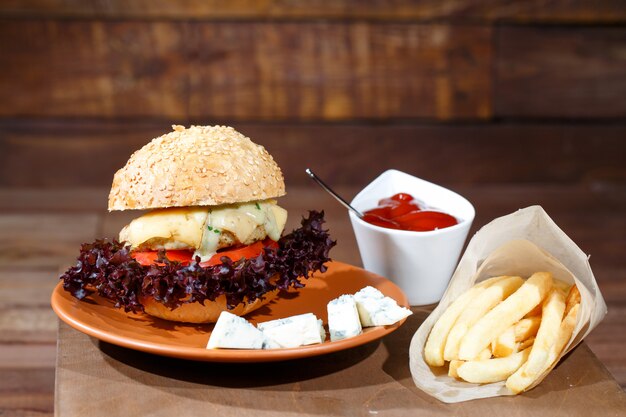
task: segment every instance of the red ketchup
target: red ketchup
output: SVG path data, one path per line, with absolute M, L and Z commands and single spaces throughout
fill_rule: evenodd
M 363 220 L 371 224 L 382 227 L 393 229 L 412 231 L 431 231 L 456 225 L 458 222 L 456 218 L 448 214 L 442 212 L 425 209 L 421 204 L 410 195 L 405 193 L 398 193 L 388 198 L 380 199 L 378 207 L 364 212 Z

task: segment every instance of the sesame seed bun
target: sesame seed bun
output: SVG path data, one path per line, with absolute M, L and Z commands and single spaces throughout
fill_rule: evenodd
M 257 299 L 251 303 L 240 303 L 232 309 L 227 308 L 225 296 L 221 296 L 212 302 L 207 300 L 202 304 L 197 302 L 184 304 L 174 309 L 170 309 L 161 303 L 156 301 L 151 297 L 143 297 L 141 300 L 145 313 L 162 319 L 179 322 L 194 323 L 215 323 L 223 310 L 239 316 L 243 316 L 265 305 L 277 297 L 278 290 L 274 290 L 263 295 L 263 299 Z
M 155 139 L 134 153 L 123 168 L 116 172 L 109 196 L 108 210 L 146 209 L 191 206 L 209 206 L 274 198 L 286 194 L 282 171 L 265 149 L 231 127 L 221 126 L 192 126 L 188 128 L 173 125 L 173 131 Z

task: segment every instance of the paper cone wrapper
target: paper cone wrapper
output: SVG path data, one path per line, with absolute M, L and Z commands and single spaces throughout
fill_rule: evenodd
M 431 368 L 424 360 L 423 354 L 426 341 L 431 329 L 440 316 L 453 301 L 476 283 L 493 276 L 506 275 L 518 275 L 526 278 L 538 271 L 547 271 L 552 273 L 556 279 L 577 285 L 581 295 L 581 304 L 575 329 L 559 360 L 579 343 L 606 316 L 607 308 L 589 264 L 587 255 L 559 228 L 540 206 L 531 206 L 506 216 L 495 219 L 477 232 L 471 240 L 460 262 L 440 303 L 414 334 L 410 347 L 410 368 L 416 387 L 447 404 L 482 398 L 514 394 L 505 387 L 505 382 L 479 385 L 456 380 L 447 375 L 447 367 Z M 553 364 L 528 390 L 538 384 L 550 372 Z

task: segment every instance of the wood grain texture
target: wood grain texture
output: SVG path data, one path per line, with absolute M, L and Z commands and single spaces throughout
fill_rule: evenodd
M 76 187 L 74 188 L 0 188 L 0 213 L 14 213 L 18 212 L 23 214 L 40 212 L 45 211 L 51 212 L 56 211 L 62 211 L 66 213 L 88 212 L 101 211 L 107 204 L 109 188 Z
M 7 272 L 23 269 L 36 269 L 48 271 L 57 271 L 60 265 L 70 264 L 75 259 L 79 243 L 91 241 L 96 231 L 97 223 L 97 214 L 60 214 L 56 213 L 26 214 L 17 214 L 11 213 L 0 215 L 0 271 Z
M 78 416 L 85 412 L 85 397 L 75 395 L 76 387 L 93 387 L 88 394 L 89 414 L 93 416 L 108 416 L 147 414 L 157 416 L 167 416 L 180 410 L 182 403 L 186 412 L 193 415 L 205 413 L 223 416 L 307 416 L 328 415 L 347 416 L 375 414 L 393 416 L 501 415 L 522 416 L 550 416 L 554 415 L 587 416 L 590 408 L 600 415 L 618 415 L 626 406 L 626 396 L 585 344 L 581 344 L 531 392 L 515 397 L 499 397 L 455 404 L 444 404 L 418 390 L 413 383 L 407 364 L 408 348 L 411 337 L 428 314 L 429 309 L 416 309 L 403 326 L 380 341 L 331 355 L 277 363 L 243 364 L 198 363 L 157 357 L 99 342 L 62 324 L 59 330 L 60 338 L 55 407 L 58 413 L 67 416 Z
M 40 417 L 53 416 L 55 371 L 54 367 L 34 368 L 3 367 L 0 371 L 2 377 L 0 380 L 0 413 L 7 416 L 16 417 Z M 1 350 L 5 346 L 0 346 Z M 53 351 L 57 350 L 53 346 Z
M 590 258 L 590 262 L 610 312 L 586 340 L 598 360 L 582 345 L 545 382 L 546 393 L 537 391 L 513 400 L 503 409 L 507 415 L 576 414 L 568 405 L 584 396 L 558 384 L 563 380 L 601 391 L 578 408 L 585 414 L 615 406 L 619 416 L 625 405 L 598 358 L 622 386 L 626 388 L 626 261 L 623 254 L 626 248 L 626 141 L 626 10 L 623 0 L 389 0 L 258 0 L 117 0 L 95 1 L 53 0 L 7 0 L 0 2 L 0 416 L 53 416 L 57 319 L 49 306 L 50 293 L 61 272 L 74 262 L 80 243 L 102 236 L 114 236 L 136 213 L 105 213 L 106 200 L 113 173 L 125 163 L 130 153 L 176 124 L 232 124 L 274 154 L 286 177 L 289 194 L 280 203 L 290 208 L 289 230 L 309 208 L 326 209 L 329 230 L 340 241 L 331 254 L 335 259 L 358 265 L 362 264 L 345 210 L 308 180 L 302 169 L 309 166 L 348 198 L 385 169 L 394 167 L 452 188 L 472 201 L 478 211 L 471 233 L 494 218 L 539 203 Z M 86 383 L 79 390 L 63 391 L 68 404 L 78 404 L 79 415 L 89 414 L 95 397 L 91 378 L 123 378 L 116 391 L 123 400 L 141 380 L 140 400 L 146 393 L 158 396 L 155 402 L 102 401 L 108 416 L 118 408 L 127 415 L 145 415 L 147 410 L 180 412 L 181 399 L 201 397 L 203 413 L 238 408 L 238 415 L 315 414 L 356 414 L 356 387 L 344 387 L 356 378 L 353 369 L 374 358 L 383 374 L 357 374 L 358 386 L 366 385 L 367 407 L 357 411 L 401 415 L 400 406 L 435 407 L 429 415 L 450 414 L 451 410 L 422 395 L 384 407 L 386 398 L 399 397 L 413 386 L 391 382 L 408 378 L 404 356 L 408 335 L 389 340 L 372 351 L 350 352 L 342 368 L 324 359 L 293 378 L 293 366 L 268 370 L 280 383 L 271 385 L 247 381 L 246 394 L 263 394 L 259 402 L 243 395 L 231 368 L 216 368 L 221 382 L 213 385 L 214 368 L 188 363 L 158 368 L 159 358 L 143 358 L 96 342 L 66 328 L 66 351 L 57 357 L 74 380 Z M 94 358 L 86 354 L 113 367 L 94 371 Z M 473 415 L 465 405 L 453 411 L 457 415 Z M 327 386 L 320 391 L 314 387 L 320 380 Z
M 56 283 L 54 270 L 42 271 L 34 270 L 0 269 L 0 343 L 21 344 L 46 344 L 54 346 L 56 339 L 57 319 L 50 307 L 50 295 Z
M 56 268 L 46 271 L 29 269 L 25 270 L 13 266 L 4 257 L 0 262 L 0 415 L 23 417 L 40 417 L 53 415 L 53 406 L 57 333 L 58 319 L 50 307 L 50 296 L 52 289 L 56 284 Z M 7 236 L 0 232 L 2 239 Z
M 626 27 L 559 28 L 531 27 L 500 27 L 496 35 L 496 68 L 494 92 L 495 116 L 508 117 L 599 118 L 626 118 L 626 38 Z
M 4 369 L 8 368 L 31 369 L 36 369 L 49 368 L 55 366 L 56 354 L 56 343 L 50 344 L 2 344 L 2 354 L 0 358 L 0 368 Z
M 428 20 L 436 19 L 490 22 L 575 22 L 613 22 L 626 20 L 626 12 L 620 0 L 602 0 L 590 2 L 571 0 L 531 0 L 527 1 L 491 0 L 487 1 L 467 0 L 396 0 L 392 1 L 366 0 L 316 0 L 312 1 L 298 0 L 285 1 L 277 0 L 242 0 L 225 2 L 213 0 L 109 0 L 105 2 L 90 1 L 42 0 L 5 0 L 0 5 L 0 16 L 23 17 L 53 16 L 59 18 L 81 18 L 85 17 L 139 19 L 207 19 L 211 20 L 232 19 L 309 19 Z
M 304 185 L 310 181 L 303 171 L 308 166 L 333 185 L 364 185 L 388 168 L 396 168 L 435 182 L 445 184 L 495 184 L 536 182 L 569 183 L 623 184 L 626 179 L 626 167 L 623 163 L 626 152 L 626 124 L 592 124 L 578 125 L 513 123 L 493 125 L 420 125 L 412 124 L 378 125 L 334 124 L 323 125 L 303 124 L 272 124 L 225 122 L 233 125 L 269 151 L 283 170 L 288 185 Z M 0 187 L 57 187 L 110 186 L 114 172 L 123 166 L 132 152 L 172 128 L 165 122 L 146 123 L 60 122 L 21 121 L 17 122 L 0 122 Z M 58 206 L 63 205 L 63 197 L 59 196 Z
M 0 55 L 0 84 L 1 94 L 0 115 L 17 114 L 21 115 L 110 116 L 146 116 L 161 115 L 173 117 L 185 114 L 189 67 L 185 55 L 185 25 L 180 23 L 120 23 L 96 21 L 67 22 L 50 20 L 24 21 L 5 20 L 0 23 L 0 42 L 3 46 Z
M 104 21 L 0 20 L 0 116 L 138 117 L 263 119 L 334 120 L 361 118 L 386 119 L 393 118 L 484 119 L 491 115 L 490 73 L 491 63 L 491 28 L 441 24 L 305 23 L 300 24 L 258 23 L 157 22 L 143 21 L 121 22 Z
M 623 324 L 626 320 L 626 307 L 623 296 L 618 303 L 613 303 L 609 302 L 611 306 L 606 317 L 601 325 L 602 329 L 598 331 L 593 331 L 586 340 L 592 346 L 594 351 L 617 380 L 622 381 L 626 381 L 626 353 L 622 347 L 620 339 L 613 336 L 621 333 Z M 607 296 L 607 300 L 611 300 L 613 295 L 609 293 L 616 285 L 611 286 L 603 285 L 603 295 Z M 624 282 L 624 270 L 622 270 L 621 277 L 621 282 L 619 282 L 620 292 L 623 292 Z
M 45 190 L 10 188 L 1 188 L 0 196 L 0 242 L 4 242 L 0 266 L 0 412 L 12 416 L 42 416 L 51 414 L 53 406 L 54 372 L 51 363 L 55 350 L 54 344 L 56 319 L 47 305 L 52 287 L 57 283 L 58 272 L 72 264 L 80 243 L 102 236 L 115 236 L 121 227 L 137 213 L 107 213 L 105 207 L 108 188 L 49 189 Z M 624 258 L 626 190 L 617 183 L 559 184 L 528 184 L 461 184 L 453 188 L 472 201 L 478 212 L 470 235 L 495 217 L 504 215 L 530 204 L 541 204 L 560 227 L 587 253 L 591 254 L 591 265 L 608 305 L 609 314 L 585 341 L 622 386 L 626 386 L 626 361 L 621 348 L 626 342 L 625 322 L 626 266 Z M 339 242 L 331 254 L 334 259 L 359 265 L 361 259 L 344 209 L 312 183 L 290 187 L 281 204 L 290 209 L 289 228 L 296 224 L 301 214 L 310 208 L 326 209 L 330 232 Z M 93 359 L 81 356 L 59 357 L 90 375 Z M 359 190 L 356 185 L 337 187 L 340 193 L 350 198 Z M 387 363 L 383 366 L 386 372 L 398 372 L 406 377 L 407 369 Z M 400 355 L 404 340 L 385 344 L 396 355 Z M 37 253 L 47 253 L 54 247 L 54 256 L 45 256 L 46 262 L 35 262 Z M 603 369 L 596 361 L 581 368 L 577 362 L 572 369 Z M 525 406 L 533 406 L 542 395 L 529 394 Z M 551 384 L 547 390 L 561 395 L 565 392 Z M 183 387 L 175 391 L 187 395 L 197 391 Z M 29 252 L 5 250 L 15 246 L 29 248 Z M 71 348 L 85 353 L 84 345 L 75 345 L 70 341 Z M 108 364 L 112 361 L 118 351 L 108 350 Z M 592 386 L 611 388 L 598 379 Z M 309 397 L 302 407 L 309 407 L 315 401 Z M 197 370 L 193 374 L 203 378 L 209 374 Z M 141 372 L 136 365 L 129 365 L 130 372 Z M 203 382 L 201 393 L 211 394 Z M 324 410 L 330 411 L 337 403 L 330 403 Z M 544 381 L 549 384 L 558 382 L 558 378 Z M 525 415 L 532 410 L 524 408 Z

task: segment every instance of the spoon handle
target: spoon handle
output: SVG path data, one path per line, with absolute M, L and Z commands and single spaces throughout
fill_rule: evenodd
M 355 213 L 359 218 L 363 218 L 363 214 L 352 206 L 336 193 L 328 186 L 315 174 L 308 168 L 306 168 L 305 172 L 319 185 L 345 207 Z

